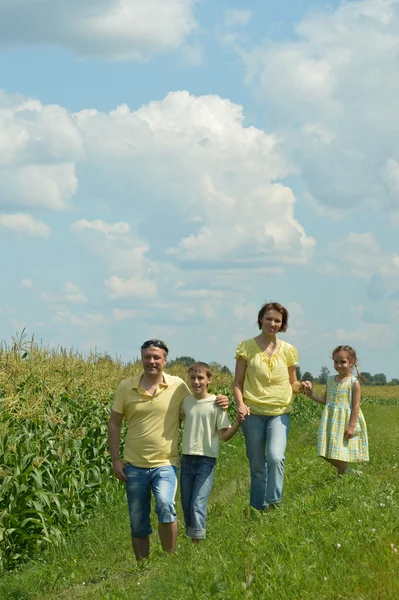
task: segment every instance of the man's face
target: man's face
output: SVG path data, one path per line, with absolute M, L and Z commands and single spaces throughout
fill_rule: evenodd
M 151 346 L 142 350 L 142 362 L 143 368 L 145 373 L 149 375 L 156 375 L 162 372 L 166 364 L 167 360 L 164 350 L 161 349 L 154 346 Z

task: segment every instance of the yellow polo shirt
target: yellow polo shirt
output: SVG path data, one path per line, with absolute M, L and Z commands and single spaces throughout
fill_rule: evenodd
M 124 416 L 127 420 L 128 428 L 125 443 L 123 460 L 137 467 L 152 468 L 168 465 L 179 466 L 178 448 L 179 414 L 182 401 L 190 392 L 186 384 L 181 378 L 163 373 L 164 382 L 160 384 L 154 396 L 150 395 L 140 384 L 142 375 L 129 378 L 123 381 L 118 385 L 115 395 L 112 410 Z
M 249 407 L 252 414 L 271 416 L 275 416 L 291 412 L 293 405 L 293 394 L 289 378 L 288 367 L 298 364 L 298 356 L 296 348 L 292 345 L 282 340 L 279 349 L 272 357 L 268 357 L 260 348 L 254 338 L 239 343 L 236 353 L 236 359 L 241 358 L 247 362 L 243 390 L 243 401 Z

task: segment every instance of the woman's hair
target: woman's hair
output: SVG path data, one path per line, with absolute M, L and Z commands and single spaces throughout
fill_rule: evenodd
M 356 352 L 351 346 L 347 345 L 340 345 L 335 348 L 332 353 L 332 358 L 334 361 L 334 357 L 336 353 L 343 351 L 347 353 L 349 357 L 353 362 L 355 367 L 358 379 L 365 381 L 365 379 L 360 373 L 357 363 L 357 357 Z
M 210 380 L 212 377 L 212 371 L 208 364 L 204 362 L 195 362 L 190 366 L 188 370 L 188 374 L 194 373 L 205 372 L 205 373 Z
M 259 329 L 263 328 L 262 327 L 262 321 L 264 316 L 266 312 L 272 310 L 276 311 L 280 313 L 282 317 L 282 324 L 279 332 L 285 332 L 288 327 L 288 318 L 289 314 L 286 308 L 279 303 L 275 302 L 268 302 L 263 305 L 259 311 L 258 315 L 258 319 L 257 321 Z

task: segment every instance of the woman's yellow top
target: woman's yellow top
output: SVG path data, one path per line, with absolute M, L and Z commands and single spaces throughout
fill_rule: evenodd
M 293 404 L 293 394 L 289 378 L 288 367 L 298 365 L 298 356 L 296 348 L 292 345 L 282 340 L 279 348 L 276 353 L 269 357 L 262 351 L 254 338 L 239 343 L 236 353 L 236 359 L 241 358 L 247 362 L 243 391 L 243 401 L 249 407 L 252 414 L 274 416 L 291 412 Z

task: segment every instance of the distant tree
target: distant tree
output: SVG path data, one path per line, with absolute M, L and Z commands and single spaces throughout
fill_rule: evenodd
M 232 373 L 230 369 L 225 365 L 221 368 L 221 372 L 226 373 L 224 374 L 232 375 Z
M 313 381 L 314 379 L 311 373 L 307 371 L 302 375 L 301 381 Z
M 399 379 L 395 378 L 391 379 L 391 380 L 388 385 L 399 385 Z
M 300 381 L 301 381 L 301 369 L 299 365 L 296 365 L 295 370 L 296 368 L 296 372 L 297 380 Z
M 319 383 L 324 385 L 327 383 L 327 379 L 330 374 L 330 372 L 327 366 L 322 366 L 321 369 L 320 374 L 318 378 Z
M 363 384 L 367 385 L 371 385 L 373 382 L 373 376 L 368 372 L 361 372 L 361 375 L 364 379 Z
M 174 360 L 169 362 L 169 366 L 173 366 L 176 364 L 180 364 L 187 367 L 191 366 L 191 365 L 197 361 L 193 358 L 188 356 L 180 356 L 182 357 L 178 357 Z
M 373 378 L 375 386 L 376 385 L 380 385 L 380 386 L 388 384 L 387 383 L 387 379 L 385 375 L 386 374 L 381 373 L 379 374 L 375 374 Z

